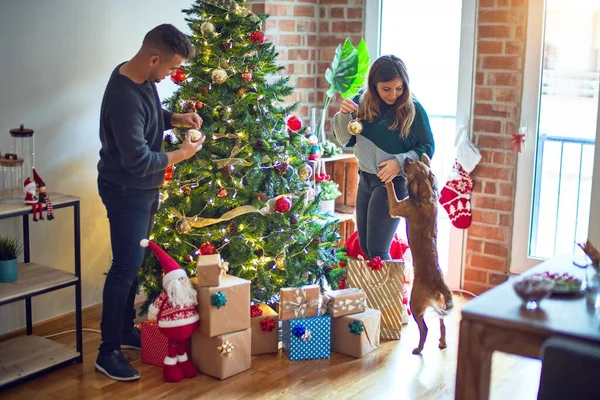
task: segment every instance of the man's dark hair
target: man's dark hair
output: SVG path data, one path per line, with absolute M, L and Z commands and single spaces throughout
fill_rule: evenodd
M 144 38 L 143 43 L 143 47 L 150 50 L 155 51 L 161 54 L 170 56 L 176 54 L 181 56 L 187 60 L 195 56 L 195 51 L 188 37 L 174 26 L 170 24 L 162 24 L 149 31 Z

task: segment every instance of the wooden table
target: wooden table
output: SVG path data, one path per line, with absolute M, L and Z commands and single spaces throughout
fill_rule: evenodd
M 574 297 L 550 297 L 540 303 L 540 309 L 533 311 L 526 311 L 521 307 L 522 301 L 515 293 L 510 282 L 506 282 L 473 299 L 463 307 L 459 338 L 455 399 L 460 400 L 489 399 L 491 364 L 493 351 L 499 351 L 539 359 L 541 346 L 545 340 L 551 337 L 562 337 L 600 344 L 600 316 L 587 308 L 585 297 L 581 295 Z M 584 270 L 574 267 L 571 256 L 564 256 L 543 262 L 530 270 L 527 274 L 546 271 L 557 272 L 568 272 L 580 278 L 585 277 Z

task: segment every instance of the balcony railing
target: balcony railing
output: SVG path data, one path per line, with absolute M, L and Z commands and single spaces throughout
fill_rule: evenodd
M 530 247 L 530 256 L 537 258 L 550 258 L 557 254 L 574 252 L 577 241 L 583 240 L 587 236 L 591 201 L 591 191 L 595 140 L 587 139 L 542 135 L 538 137 L 534 185 L 533 206 Z

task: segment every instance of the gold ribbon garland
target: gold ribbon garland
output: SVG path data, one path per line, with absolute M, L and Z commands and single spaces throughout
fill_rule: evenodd
M 193 228 L 202 228 L 222 222 L 228 221 L 239 216 L 251 213 L 259 213 L 262 215 L 267 215 L 272 213 L 275 209 L 275 204 L 278 199 L 282 197 L 296 197 L 289 194 L 283 194 L 267 201 L 266 206 L 260 209 L 250 205 L 246 205 L 238 207 L 225 213 L 219 218 L 199 218 L 198 216 L 192 217 L 184 217 L 179 211 L 174 208 L 169 209 L 172 214 L 181 220 L 187 220 Z

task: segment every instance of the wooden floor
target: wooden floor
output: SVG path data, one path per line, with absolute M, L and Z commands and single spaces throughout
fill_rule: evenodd
M 141 374 L 141 380 L 133 382 L 116 382 L 95 371 L 94 362 L 100 338 L 98 333 L 84 332 L 84 363 L 70 365 L 0 392 L 1 399 L 125 399 L 129 400 L 178 399 L 369 399 L 452 399 L 454 395 L 458 326 L 460 318 L 460 306 L 465 300 L 456 299 L 457 308 L 447 317 L 448 349 L 441 351 L 437 349 L 439 326 L 434 315 L 427 318 L 430 336 L 421 357 L 410 354 L 418 342 L 418 331 L 413 319 L 403 330 L 401 341 L 384 341 L 379 350 L 359 360 L 333 353 L 329 360 L 290 362 L 284 354 L 253 356 L 251 370 L 222 381 L 203 375 L 175 384 L 163 383 L 160 368 L 141 363 L 139 351 L 124 350 Z M 540 361 L 495 353 L 493 362 L 491 399 L 536 399 L 540 370 Z M 75 334 L 68 334 L 55 340 L 68 344 L 74 344 Z M 99 319 L 85 326 L 98 329 Z

